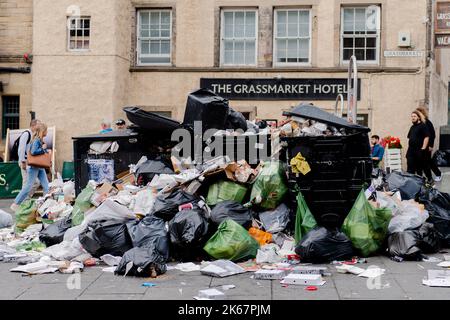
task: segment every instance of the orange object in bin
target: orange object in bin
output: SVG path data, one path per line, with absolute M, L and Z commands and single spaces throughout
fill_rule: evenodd
M 272 234 L 268 233 L 256 228 L 252 227 L 251 227 L 248 232 L 261 246 L 268 244 L 272 242 Z

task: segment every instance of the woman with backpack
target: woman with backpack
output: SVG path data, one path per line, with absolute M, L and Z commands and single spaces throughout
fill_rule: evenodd
M 49 189 L 49 184 L 46 173 L 45 169 L 37 167 L 31 166 L 27 166 L 27 179 L 26 184 L 22 186 L 22 189 L 11 206 L 12 211 L 16 211 L 21 203 L 26 199 L 31 190 L 33 186 L 34 181 L 38 178 L 40 183 L 42 186 L 44 191 L 44 195 L 48 193 Z M 43 140 L 47 134 L 47 126 L 43 123 L 38 123 L 32 137 L 28 154 L 32 156 L 38 156 L 47 153 L 46 146 Z

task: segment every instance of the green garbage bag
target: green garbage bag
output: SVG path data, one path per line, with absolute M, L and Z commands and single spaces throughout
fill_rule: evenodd
M 308 206 L 301 192 L 299 192 L 297 198 L 297 206 L 295 226 L 295 243 L 298 244 L 307 233 L 318 225 Z
M 46 249 L 46 245 L 43 243 L 39 241 L 32 241 L 20 245 L 16 247 L 16 250 L 20 252 L 23 251 L 36 251 L 40 252 Z
M 219 203 L 224 201 L 231 200 L 239 203 L 243 202 L 248 190 L 246 186 L 236 183 L 228 181 L 220 181 L 210 186 L 206 200 L 208 205 L 213 206 Z
M 208 240 L 203 249 L 211 256 L 216 259 L 224 259 L 233 261 L 237 261 L 246 258 L 255 258 L 259 247 L 258 242 L 252 237 L 250 235 L 246 229 L 231 219 L 225 219 L 219 226 L 217 232 Z
M 72 227 L 80 225 L 83 221 L 85 212 L 89 210 L 92 206 L 90 199 L 94 193 L 94 189 L 92 187 L 88 186 L 78 195 L 78 196 L 75 201 L 75 202 L 72 213 Z
M 286 175 L 281 162 L 277 161 L 265 162 L 261 170 L 252 187 L 251 194 L 251 201 L 259 205 L 260 207 L 268 209 L 275 209 L 282 201 L 288 190 L 286 183 Z
M 16 233 L 20 233 L 24 231 L 28 226 L 38 223 L 36 219 L 37 212 L 37 208 L 34 200 L 30 199 L 32 200 L 27 200 L 23 202 L 22 203 L 19 207 L 19 208 L 16 212 L 16 222 L 15 231 Z
M 387 235 L 389 223 L 392 217 L 392 213 L 390 209 L 385 208 L 379 209 L 373 207 L 367 200 L 363 190 L 362 190 L 349 214 L 344 221 L 342 228 L 342 230 L 348 237 L 351 241 L 355 249 L 359 251 L 362 256 L 366 257 L 380 250 L 383 243 Z

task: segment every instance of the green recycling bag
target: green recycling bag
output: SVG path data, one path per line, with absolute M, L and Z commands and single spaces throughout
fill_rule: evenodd
M 16 233 L 20 233 L 24 231 L 28 226 L 38 223 L 36 220 L 37 211 L 36 213 L 37 208 L 35 202 L 35 200 L 26 200 L 20 204 L 19 208 L 16 212 L 16 222 L 15 231 Z
M 392 213 L 390 209 L 385 208 L 381 209 L 374 208 L 367 200 L 363 189 L 359 195 L 353 207 L 343 223 L 342 230 L 349 238 L 356 249 L 365 257 L 379 251 L 387 235 L 389 223 L 392 217 Z
M 203 249 L 211 256 L 216 259 L 224 259 L 233 261 L 237 261 L 246 258 L 255 258 L 259 247 L 258 242 L 252 237 L 250 235 L 246 229 L 231 219 L 227 219 L 219 225 L 217 232 L 208 240 Z
M 288 190 L 285 182 L 286 178 L 282 163 L 278 161 L 265 162 L 253 185 L 251 193 L 251 200 L 263 208 L 270 209 L 275 209 L 282 201 Z
M 248 190 L 246 186 L 236 183 L 228 181 L 221 181 L 210 186 L 206 200 L 208 205 L 213 206 L 223 201 L 232 200 L 239 203 L 242 203 L 246 195 Z
M 299 192 L 297 198 L 297 206 L 295 226 L 295 243 L 298 244 L 306 234 L 311 230 L 317 226 L 317 223 L 309 208 L 308 207 L 306 202 L 301 192 Z
M 84 218 L 84 213 L 91 208 L 92 204 L 91 205 L 90 199 L 94 193 L 94 189 L 89 186 L 87 186 L 78 196 L 75 201 L 75 202 L 72 213 L 72 227 L 80 225 L 83 222 Z

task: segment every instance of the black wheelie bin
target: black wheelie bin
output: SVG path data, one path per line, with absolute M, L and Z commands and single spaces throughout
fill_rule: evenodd
M 327 227 L 333 228 L 340 227 L 353 205 L 361 189 L 366 185 L 370 185 L 373 166 L 369 138 L 370 128 L 350 123 L 345 120 L 311 105 L 300 105 L 290 111 L 282 114 L 286 116 L 294 116 L 317 121 L 339 129 L 343 129 L 343 135 L 322 136 L 309 136 L 289 137 L 281 138 L 285 146 L 285 159 L 289 168 L 287 175 L 291 199 L 294 205 L 297 193 L 301 191 L 318 224 Z M 300 152 L 310 166 L 311 171 L 305 175 L 293 172 L 289 162 Z

